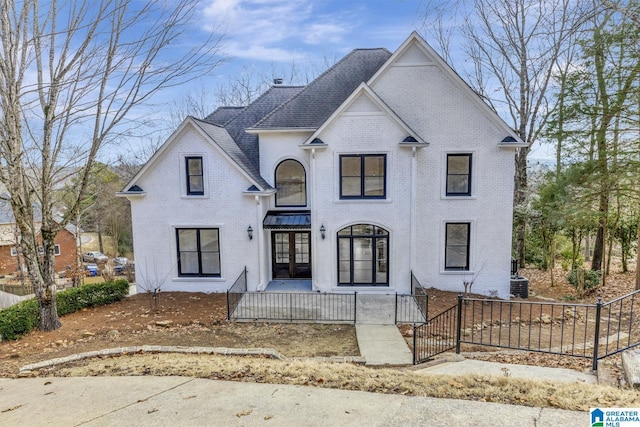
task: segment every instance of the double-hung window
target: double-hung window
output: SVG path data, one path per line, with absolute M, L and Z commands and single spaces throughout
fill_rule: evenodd
M 187 195 L 204 195 L 203 163 L 203 158 L 199 156 L 197 157 L 185 157 L 186 165 L 186 177 Z
M 450 223 L 446 223 L 445 242 L 445 270 L 459 270 L 464 271 L 469 269 L 470 235 L 470 223 L 466 222 L 454 222 Z
M 447 154 L 446 196 L 471 196 L 471 189 L 472 154 L 456 154 Z
M 176 230 L 178 265 L 179 276 L 201 276 L 205 277 L 210 276 L 217 277 L 221 276 L 219 233 L 219 229 L 215 228 L 180 228 Z
M 386 195 L 386 155 L 359 154 L 357 155 L 340 155 L 340 199 L 384 199 Z

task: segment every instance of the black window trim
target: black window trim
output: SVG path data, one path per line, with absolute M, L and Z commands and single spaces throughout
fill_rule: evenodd
M 390 234 L 388 230 L 382 227 L 369 223 L 358 223 L 341 228 L 336 235 L 337 239 L 337 249 L 336 253 L 338 274 L 337 280 L 338 286 L 371 286 L 388 287 L 390 276 L 390 255 L 389 238 Z M 372 268 L 372 273 L 373 283 L 355 283 L 353 279 L 354 277 L 354 267 L 353 263 L 354 259 L 353 242 L 353 238 L 372 238 L 372 247 L 375 247 L 376 241 L 380 239 L 386 240 L 387 252 L 386 256 L 387 266 L 386 282 L 376 282 L 376 273 L 377 253 L 373 249 Z M 340 282 L 340 239 L 348 239 L 350 242 L 349 248 L 350 274 L 350 282 Z M 366 225 L 374 227 L 374 231 L 371 235 L 359 234 L 353 234 L 353 226 Z M 347 228 L 351 229 L 351 234 L 347 235 L 340 235 L 339 233 Z M 378 227 L 383 230 L 388 234 L 376 234 L 375 231 Z
M 445 194 L 448 197 L 459 197 L 472 196 L 472 170 L 473 153 L 447 153 L 446 158 L 446 171 Z M 468 174 L 449 174 L 449 157 L 468 157 L 469 160 L 468 165 Z M 448 190 L 449 176 L 459 176 L 464 175 L 468 176 L 468 188 L 466 192 L 449 192 Z
M 204 189 L 204 165 L 203 156 L 185 156 L 185 169 L 186 187 L 187 195 L 192 196 L 201 196 L 205 194 Z M 203 191 L 192 191 L 190 187 L 190 176 L 200 176 L 202 179 L 203 187 Z M 189 171 L 189 164 L 190 160 L 200 160 L 201 175 L 191 175 Z
M 278 163 L 275 169 L 274 174 L 274 186 L 276 189 L 278 184 L 277 179 L 277 172 L 279 167 L 285 162 L 289 161 L 293 161 L 299 164 L 303 171 L 304 181 L 304 205 L 286 205 L 278 203 L 278 196 L 276 191 L 275 200 L 275 207 L 307 207 L 308 200 L 307 197 L 307 175 L 306 170 L 303 164 L 299 161 L 295 159 L 291 158 L 287 158 Z
M 339 159 L 340 199 L 345 200 L 379 200 L 387 198 L 387 154 L 378 154 L 370 153 L 368 154 L 340 154 Z M 365 186 L 364 171 L 364 165 L 366 157 L 382 157 L 384 166 L 383 185 L 383 195 L 379 196 L 366 196 L 364 193 Z M 344 157 L 349 157 L 360 158 L 361 183 L 360 190 L 360 195 L 353 196 L 343 195 L 343 186 L 342 182 L 343 178 L 342 161 Z
M 471 234 L 471 222 L 465 221 L 454 221 L 450 222 L 445 222 L 445 236 L 444 259 L 444 271 L 470 271 L 470 254 L 471 250 L 470 246 Z M 447 267 L 447 261 L 448 235 L 448 225 L 466 225 L 467 227 L 466 257 L 465 266 L 463 267 Z
M 176 227 L 176 241 L 177 259 L 178 277 L 221 277 L 222 268 L 220 256 L 221 252 L 220 247 L 220 229 L 216 227 Z M 220 272 L 216 274 L 206 274 L 202 273 L 202 254 L 200 240 L 200 230 L 218 230 L 218 263 Z M 196 241 L 198 257 L 198 273 L 182 273 L 180 252 L 180 247 L 179 232 L 182 230 L 196 230 Z

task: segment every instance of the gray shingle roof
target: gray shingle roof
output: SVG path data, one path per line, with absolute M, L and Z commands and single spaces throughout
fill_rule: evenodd
M 11 224 L 15 223 L 15 219 L 11 204 L 8 200 L 0 200 L 0 224 Z M 33 202 L 32 206 L 34 211 L 34 220 L 39 223 L 42 219 L 42 212 L 39 205 Z
M 368 81 L 375 73 L 389 58 L 392 54 L 387 49 L 378 48 L 374 49 L 355 49 L 341 60 L 305 87 L 301 92 L 265 117 L 253 127 L 257 129 L 282 128 L 318 128 L 347 98 L 357 87 L 360 83 Z
M 260 175 L 259 170 L 249 159 L 232 138 L 225 128 L 194 118 L 194 122 L 231 158 L 258 184 L 265 190 L 272 188 L 269 183 L 264 180 Z
M 203 120 L 216 125 L 224 126 L 228 122 L 237 116 L 245 107 L 220 107 L 203 119 Z
M 341 60 L 305 87 L 276 85 L 269 89 L 247 107 L 220 107 L 202 120 L 193 118 L 195 123 L 264 190 L 272 189 L 269 183 L 260 176 L 258 135 L 245 132 L 250 128 L 266 129 L 273 128 L 318 128 L 361 83 L 370 79 L 373 75 L 390 57 L 391 53 L 385 49 L 355 49 Z
M 276 108 L 290 99 L 300 92 L 304 88 L 300 86 L 282 86 L 278 85 L 270 88 L 231 120 L 224 125 L 227 130 L 233 139 L 244 152 L 253 164 L 259 171 L 259 151 L 258 136 L 254 134 L 249 134 L 244 131 L 251 127 Z

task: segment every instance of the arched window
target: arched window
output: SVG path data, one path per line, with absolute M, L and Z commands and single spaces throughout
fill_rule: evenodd
M 346 286 L 362 285 L 375 286 L 388 286 L 388 244 L 389 232 L 383 228 L 368 224 L 359 224 L 343 228 L 338 233 L 338 279 L 339 285 Z
M 277 191 L 275 197 L 276 206 L 286 207 L 299 206 L 306 206 L 306 180 L 304 167 L 297 160 L 283 160 L 277 167 L 275 173 L 275 184 Z

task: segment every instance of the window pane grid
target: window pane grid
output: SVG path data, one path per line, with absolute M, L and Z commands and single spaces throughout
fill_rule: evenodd
M 186 157 L 187 190 L 187 195 L 204 195 L 204 185 L 203 172 L 202 157 Z
M 344 155 L 340 157 L 340 197 L 349 199 L 386 198 L 386 155 Z
M 179 276 L 215 276 L 219 277 L 221 274 L 219 240 L 219 229 L 176 229 L 178 257 L 178 269 Z
M 344 228 L 338 232 L 338 279 L 340 285 L 388 285 L 388 232 L 381 228 L 366 224 L 360 224 Z
M 445 260 L 445 270 L 469 270 L 469 255 L 470 233 L 470 223 L 446 223 Z
M 277 190 L 276 195 L 276 206 L 306 206 L 306 179 L 304 167 L 297 160 L 285 160 L 277 166 L 275 174 L 275 185 Z
M 446 196 L 471 196 L 471 174 L 472 154 L 447 154 L 447 169 L 446 192 Z

